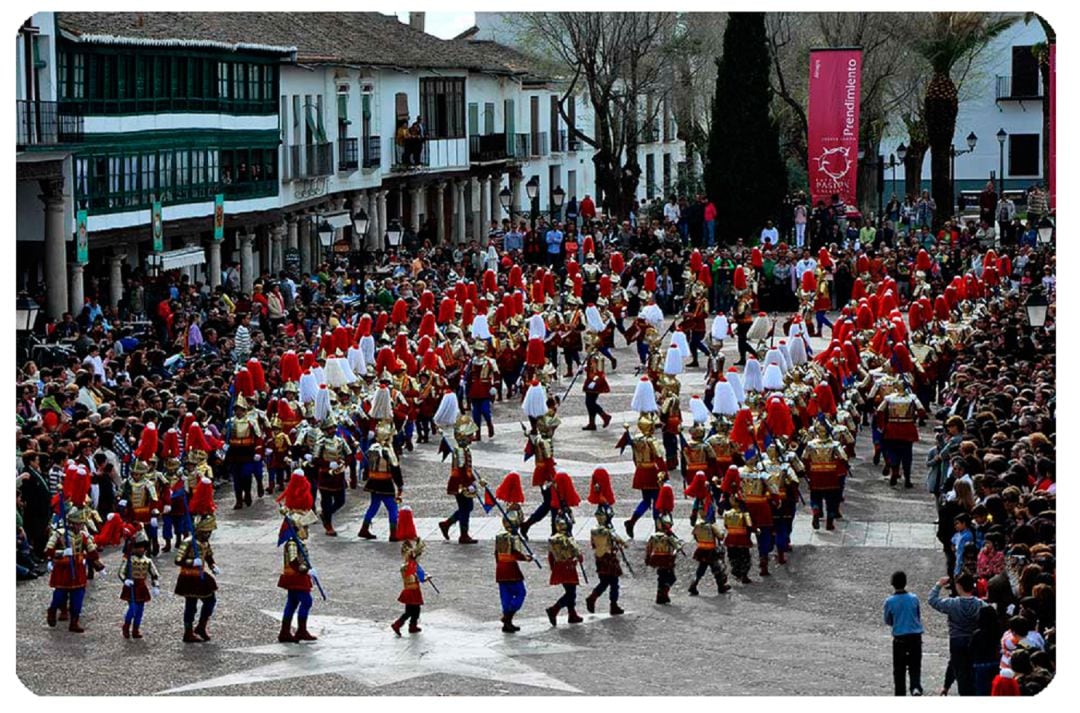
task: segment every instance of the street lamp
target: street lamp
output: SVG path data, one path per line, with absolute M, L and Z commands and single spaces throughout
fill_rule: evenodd
M 1004 144 L 1009 134 L 1002 128 L 995 134 L 999 144 L 999 184 L 998 189 L 999 199 L 1004 199 Z
M 508 187 L 504 187 L 499 194 L 500 203 L 505 213 L 513 220 L 513 216 L 511 215 L 512 199 L 512 193 Z
M 975 150 L 978 139 L 977 135 L 972 130 L 966 138 L 968 149 L 964 150 L 957 150 L 954 145 L 950 146 L 950 191 L 952 195 L 954 214 L 956 209 L 955 170 L 955 159 L 957 155 L 961 155 L 973 152 Z
M 17 299 L 16 308 L 16 331 L 30 331 L 34 328 L 40 308 L 38 304 L 25 293 L 20 293 Z
M 400 222 L 396 217 L 389 222 L 386 234 L 389 246 L 393 248 L 397 248 L 400 245 L 403 231 Z
M 369 223 L 369 219 L 365 210 L 362 208 L 352 217 L 354 232 L 359 236 L 364 236 L 366 235 Z
M 1045 246 L 1049 245 L 1052 239 L 1054 230 L 1054 225 L 1047 217 L 1043 217 L 1038 226 L 1038 238 L 1040 245 Z
M 557 186 L 552 193 L 552 216 L 553 220 L 557 220 L 561 219 L 561 211 L 565 198 L 565 191 L 559 186 Z
M 530 202 L 530 214 L 531 230 L 535 236 L 536 222 L 539 215 L 539 196 L 540 180 L 538 175 L 533 175 L 526 184 L 526 192 Z
M 1042 328 L 1045 324 L 1048 308 L 1048 302 L 1042 291 L 1037 289 L 1032 291 L 1025 303 L 1028 323 L 1032 328 Z
M 896 196 L 895 189 L 895 170 L 898 163 L 897 159 L 895 154 L 890 154 L 889 161 L 889 167 L 891 170 L 891 193 L 894 198 Z
M 908 148 L 905 144 L 901 143 L 896 150 L 896 155 L 900 163 L 903 164 L 906 158 L 908 152 Z M 905 167 L 905 181 L 907 181 L 906 166 Z M 906 188 L 905 191 L 906 194 Z

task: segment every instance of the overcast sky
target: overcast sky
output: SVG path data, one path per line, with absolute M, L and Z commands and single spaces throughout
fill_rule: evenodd
M 449 39 L 474 25 L 476 15 L 472 12 L 427 12 L 425 19 L 425 29 L 428 33 L 444 39 Z M 401 21 L 408 22 L 409 11 L 399 11 L 395 13 Z

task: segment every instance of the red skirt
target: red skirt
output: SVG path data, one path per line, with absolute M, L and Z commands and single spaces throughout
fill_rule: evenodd
M 49 580 L 49 586 L 54 589 L 79 589 L 87 586 L 87 573 L 83 555 L 75 555 L 74 560 L 74 567 L 70 564 L 71 558 L 63 557 L 53 561 L 53 568 Z
M 174 593 L 182 597 L 205 598 L 212 596 L 217 589 L 216 580 L 211 571 L 207 568 L 201 577 L 198 568 L 182 568 L 175 587 Z
M 656 464 L 640 465 L 635 468 L 634 477 L 632 483 L 632 488 L 640 490 L 659 490 L 660 486 L 658 479 L 659 469 Z
M 620 577 L 623 573 L 618 555 L 613 552 L 609 552 L 596 558 L 596 569 L 598 577 Z
M 543 460 L 537 459 L 535 465 L 532 480 L 532 486 L 537 487 L 553 482 L 556 472 L 554 460 Z
M 421 589 L 419 586 L 414 588 L 404 587 L 398 597 L 399 602 L 406 605 L 423 605 L 424 601 Z
M 578 563 L 576 559 L 561 561 L 555 561 L 553 557 L 549 554 L 550 575 L 549 584 L 554 585 L 570 584 L 575 585 L 579 585 L 578 570 Z
M 146 602 L 151 600 L 150 591 L 146 584 L 145 580 L 135 580 L 134 591 L 136 602 Z M 124 584 L 120 596 L 121 600 L 131 602 L 131 588 Z
M 312 581 L 310 575 L 305 573 L 303 574 L 296 572 L 291 572 L 287 573 L 282 573 L 279 577 L 277 586 L 283 589 L 290 590 L 305 591 L 310 592 L 312 589 Z
M 752 522 L 755 527 L 771 527 L 773 524 L 773 515 L 771 506 L 767 498 L 754 498 L 745 499 L 745 505 L 746 511 L 750 514 Z

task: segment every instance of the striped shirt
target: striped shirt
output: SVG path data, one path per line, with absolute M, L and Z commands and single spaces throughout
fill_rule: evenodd
M 235 345 L 234 348 L 234 358 L 240 361 L 245 361 L 250 353 L 252 346 L 252 340 L 248 328 L 242 325 L 237 327 L 234 338 Z

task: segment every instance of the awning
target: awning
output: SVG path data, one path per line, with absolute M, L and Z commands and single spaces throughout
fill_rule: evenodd
M 204 264 L 206 260 L 205 249 L 200 246 L 192 246 L 156 254 L 152 254 L 147 257 L 148 266 L 156 267 L 162 271 L 167 271 L 192 266 Z
M 352 225 L 352 219 L 349 212 L 345 212 L 330 214 L 325 214 L 319 215 L 320 219 L 325 219 L 336 231 Z

